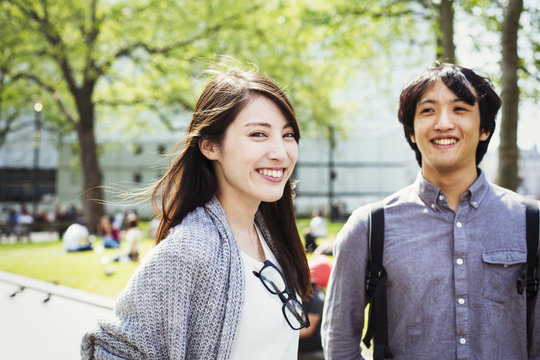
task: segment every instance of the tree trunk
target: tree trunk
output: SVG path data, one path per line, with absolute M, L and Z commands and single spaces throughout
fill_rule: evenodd
M 516 191 L 518 186 L 518 163 L 519 153 L 517 143 L 518 109 L 519 109 L 518 64 L 519 60 L 517 50 L 517 44 L 520 16 L 523 9 L 523 0 L 509 0 L 508 4 L 504 12 L 504 16 L 502 26 L 502 55 L 501 66 L 502 76 L 501 83 L 502 91 L 501 95 L 502 101 L 502 116 L 500 134 L 498 178 L 499 185 L 514 191 Z
M 94 105 L 92 101 L 92 90 L 79 92 L 76 100 L 80 118 L 76 128 L 80 145 L 80 154 L 83 184 L 83 192 L 82 196 L 83 206 L 83 214 L 85 222 L 91 233 L 96 233 L 98 222 L 104 212 L 102 202 L 104 198 L 102 184 L 102 176 L 97 153 L 97 148 L 94 131 Z
M 439 7 L 439 28 L 437 42 L 437 58 L 442 62 L 451 63 L 455 63 L 456 59 L 455 54 L 455 46 L 453 38 L 454 36 L 454 17 L 453 0 L 441 0 Z

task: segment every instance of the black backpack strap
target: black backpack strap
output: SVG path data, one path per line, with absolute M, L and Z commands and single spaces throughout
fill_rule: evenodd
M 526 281 L 527 313 L 527 344 L 528 350 L 530 350 L 532 335 L 532 314 L 534 307 L 534 299 L 537 292 L 539 283 L 537 275 L 539 239 L 539 211 L 538 202 L 526 199 L 526 229 L 527 251 Z
M 363 340 L 364 343 L 369 349 L 372 338 L 374 343 L 373 360 L 391 359 L 393 356 L 390 351 L 388 344 L 387 317 L 386 280 L 386 274 L 382 265 L 384 246 L 384 209 L 382 203 L 373 204 L 370 214 L 369 239 L 369 256 L 366 277 L 366 290 L 368 302 L 370 305 L 368 320 L 368 327 Z

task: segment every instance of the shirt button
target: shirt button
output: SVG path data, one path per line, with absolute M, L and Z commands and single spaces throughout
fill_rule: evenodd
M 456 224 L 456 225 L 458 228 L 462 228 L 462 223 L 458 221 Z
M 473 201 L 472 204 L 473 207 L 477 207 L 478 205 L 479 204 L 475 201 Z
M 443 195 L 439 195 L 439 200 L 442 201 L 444 200 L 444 196 Z
M 461 337 L 459 341 L 461 343 L 459 344 L 465 345 L 467 342 L 466 338 L 462 337 Z
M 431 208 L 434 209 L 435 209 L 436 205 L 435 204 L 431 204 Z
M 458 265 L 462 265 L 464 262 L 465 261 L 461 258 L 458 258 L 456 261 L 456 262 Z
M 459 298 L 458 301 L 459 304 L 462 305 L 465 303 L 465 299 L 463 298 Z

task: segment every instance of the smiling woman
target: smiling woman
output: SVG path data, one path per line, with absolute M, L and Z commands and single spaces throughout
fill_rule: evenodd
M 306 297 L 310 289 L 308 264 L 295 222 L 290 178 L 298 157 L 299 128 L 293 108 L 282 90 L 266 77 L 250 72 L 230 71 L 226 73 L 217 73 L 204 90 L 198 101 L 185 138 L 178 144 L 183 150 L 154 188 L 153 199 L 156 211 L 161 220 L 157 233 L 157 245 L 146 257 L 119 298 L 115 309 L 116 320 L 86 334 L 82 346 L 83 359 L 137 359 L 141 358 L 222 359 L 297 359 L 299 329 L 309 326 L 309 322 L 298 297 Z M 280 276 L 269 278 L 265 275 L 271 267 Z M 269 284 L 283 284 L 273 291 Z M 156 206 L 159 197 L 162 206 Z

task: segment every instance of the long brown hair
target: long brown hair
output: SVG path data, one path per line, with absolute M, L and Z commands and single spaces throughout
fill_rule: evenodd
M 175 150 L 183 146 L 182 150 L 176 159 L 172 159 L 168 170 L 157 183 L 152 192 L 152 207 L 161 220 L 157 232 L 156 243 L 160 242 L 174 226 L 181 223 L 188 213 L 205 204 L 214 196 L 217 190 L 217 180 L 212 163 L 201 152 L 198 145 L 199 139 L 208 139 L 216 143 L 220 143 L 228 127 L 244 107 L 256 96 L 263 96 L 274 102 L 281 110 L 293 130 L 296 141 L 300 138 L 299 126 L 292 106 L 283 91 L 268 78 L 256 73 L 235 69 L 224 72 L 214 72 L 214 76 L 202 92 L 195 107 L 193 116 L 184 139 L 176 145 Z M 310 280 L 309 269 L 303 246 L 296 226 L 293 202 L 293 191 L 290 178 L 286 183 L 282 198 L 275 202 L 269 203 L 262 202 L 259 207 L 278 251 L 275 255 L 283 270 L 284 275 L 291 290 L 305 297 L 310 289 Z M 161 197 L 161 207 L 157 204 Z

